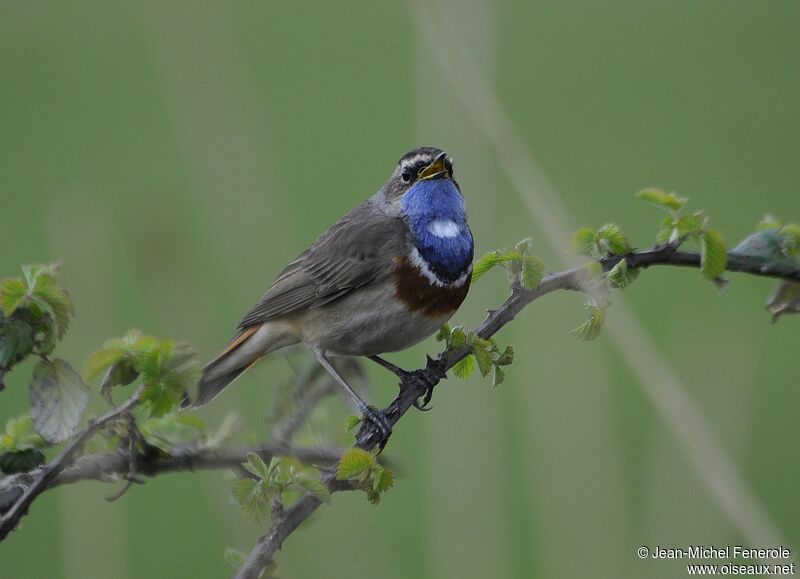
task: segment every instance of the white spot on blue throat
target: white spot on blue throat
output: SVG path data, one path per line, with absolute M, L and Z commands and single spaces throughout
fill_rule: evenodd
M 462 279 L 472 262 L 474 247 L 472 236 L 467 224 L 467 216 L 462 197 L 454 182 L 447 178 L 418 181 L 403 196 L 403 208 L 412 238 L 413 246 L 429 272 L 434 274 L 438 281 L 451 283 Z M 426 269 L 420 268 L 424 274 Z
M 451 219 L 440 219 L 431 222 L 428 227 L 430 233 L 440 238 L 451 238 L 460 235 L 462 228 Z

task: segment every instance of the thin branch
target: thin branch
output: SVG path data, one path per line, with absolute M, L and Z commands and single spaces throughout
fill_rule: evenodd
M 576 229 L 558 192 L 549 181 L 482 66 L 475 59 L 469 44 L 440 7 L 418 0 L 408 0 L 420 43 L 427 49 L 426 65 L 436 61 L 441 78 L 448 80 L 452 90 L 495 154 L 502 171 L 538 229 L 542 238 L 566 268 L 572 264 L 566 260 L 567 235 Z M 609 327 L 608 335 L 639 382 L 642 390 L 691 464 L 715 503 L 730 522 L 751 544 L 787 544 L 786 540 L 723 446 L 717 441 L 707 420 L 691 397 L 686 387 L 655 346 L 650 336 L 624 299 L 617 299 L 614 306 L 616 322 Z
M 249 453 L 255 453 L 268 463 L 275 456 L 295 458 L 307 464 L 329 465 L 335 463 L 341 454 L 340 449 L 304 448 L 294 448 L 279 444 L 262 444 L 248 447 L 237 447 L 214 449 L 191 446 L 173 448 L 169 456 L 139 453 L 135 457 L 136 473 L 150 477 L 172 472 L 208 470 L 238 469 L 246 460 Z M 117 452 L 86 455 L 79 458 L 52 481 L 48 488 L 89 480 L 104 482 L 116 482 L 128 472 L 129 457 L 127 452 Z
M 476 334 L 485 339 L 489 339 L 533 301 L 557 290 L 583 291 L 589 275 L 585 268 L 575 268 L 544 276 L 538 288 L 529 291 L 517 286 L 512 287 L 512 292 L 501 306 L 488 312 L 486 319 L 475 330 Z M 289 535 L 323 503 L 308 493 L 273 521 L 271 527 L 257 542 L 237 575 L 236 579 L 256 579 Z M 407 373 L 400 385 L 400 393 L 385 410 L 387 420 L 392 428 L 420 397 L 446 377 L 446 372 L 470 353 L 468 349 L 445 351 L 435 360 L 429 358 L 426 368 Z M 622 256 L 612 256 L 599 260 L 604 269 L 609 270 L 624 258 L 629 268 L 645 268 L 653 266 L 678 266 L 699 268 L 702 262 L 698 253 L 678 252 L 671 248 L 656 247 L 651 249 Z M 782 269 L 735 255 L 728 254 L 728 271 L 743 272 L 759 276 L 774 277 L 800 281 L 800 269 Z M 373 449 L 381 437 L 380 431 L 372 423 L 364 422 L 357 435 L 355 446 L 367 450 Z M 332 493 L 338 491 L 334 468 L 321 477 Z
M 321 505 L 321 500 L 307 493 L 273 522 L 269 530 L 256 542 L 245 563 L 236 575 L 237 579 L 256 579 L 289 535 Z M 532 301 L 559 289 L 578 290 L 587 273 L 582 267 L 545 276 L 540 286 L 531 292 L 517 287 L 500 307 L 490 312 L 485 321 L 475 330 L 482 338 L 489 338 L 510 321 Z M 411 372 L 400 386 L 400 393 L 385 411 L 387 419 L 392 427 L 413 406 L 415 401 L 426 393 L 430 384 L 434 385 L 446 377 L 446 371 L 467 355 L 468 350 L 444 351 L 436 360 L 429 359 L 426 368 Z M 379 429 L 366 421 L 357 435 L 356 446 L 368 450 L 375 447 L 381 435 Z M 322 478 L 332 493 L 338 490 L 334 469 L 324 474 Z
M 602 259 L 601 264 L 605 270 L 609 270 L 625 258 L 628 268 L 645 268 L 656 265 L 669 265 L 683 267 L 699 268 L 701 264 L 701 258 L 700 253 L 677 251 L 668 246 L 659 246 L 643 251 L 630 253 L 623 256 L 613 256 Z M 752 275 L 783 279 L 789 281 L 800 282 L 800 270 L 788 261 L 778 261 L 756 256 L 728 253 L 726 270 L 732 272 L 748 273 Z
M 59 463 L 64 454 L 50 464 L 28 473 L 22 473 L 0 479 L 0 503 L 8 506 L 2 519 L 3 524 L 11 520 L 12 512 L 18 512 L 17 521 L 23 516 L 22 499 L 27 496 L 25 510 L 41 492 L 61 486 L 89 480 L 113 483 L 129 475 L 133 461 L 135 473 L 151 477 L 172 472 L 207 470 L 239 470 L 250 452 L 255 453 L 268 463 L 274 457 L 291 457 L 306 463 L 325 467 L 335 464 L 343 451 L 339 449 L 289 447 L 279 442 L 245 447 L 235 447 L 218 449 L 190 446 L 172 448 L 171 455 L 137 452 L 132 459 L 127 450 L 119 450 L 115 452 L 90 454 L 79 457 L 66 467 L 64 461 Z M 36 490 L 32 492 L 33 485 L 37 485 Z

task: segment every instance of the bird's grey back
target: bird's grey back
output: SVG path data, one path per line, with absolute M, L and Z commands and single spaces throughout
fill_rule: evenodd
M 357 288 L 383 280 L 394 271 L 394 259 L 408 252 L 408 228 L 401 218 L 387 215 L 379 205 L 381 198 L 377 195 L 353 209 L 316 240 L 310 247 L 287 266 L 279 275 L 261 299 L 240 322 L 241 329 L 301 310 L 321 307 L 338 299 Z

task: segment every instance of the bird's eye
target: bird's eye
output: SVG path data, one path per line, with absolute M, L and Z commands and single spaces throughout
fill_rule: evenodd
M 401 174 L 401 178 L 404 183 L 407 183 L 411 181 L 412 175 L 410 171 L 406 170 L 404 170 Z

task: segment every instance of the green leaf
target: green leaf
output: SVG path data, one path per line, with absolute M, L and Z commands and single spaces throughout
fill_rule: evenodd
M 582 324 L 569 333 L 585 341 L 593 340 L 598 337 L 600 333 L 605 320 L 605 309 L 593 303 L 587 303 L 585 308 L 589 314 L 589 318 Z
M 268 518 L 271 510 L 271 503 L 265 483 L 248 478 L 238 478 L 233 483 L 232 490 L 235 499 L 246 515 L 259 524 Z
M 344 480 L 365 477 L 376 464 L 376 459 L 371 453 L 359 448 L 351 448 L 341 456 L 336 475 L 337 480 Z
M 449 345 L 450 336 L 451 332 L 451 327 L 449 323 L 445 323 L 438 331 L 435 336 L 435 340 L 438 342 L 444 342 Z
M 474 371 L 476 361 L 473 354 L 469 354 L 451 367 L 450 372 L 457 377 L 463 379 L 469 379 Z
M 229 564 L 234 570 L 238 570 L 245 564 L 246 560 L 246 556 L 242 553 L 234 549 L 230 548 L 226 548 L 224 555 L 225 562 Z
M 54 277 L 48 273 L 40 273 L 36 278 L 36 284 L 32 289 L 32 299 L 36 300 L 43 308 L 51 313 L 56 322 L 58 340 L 62 339 L 68 328 L 70 319 L 74 314 L 74 306 L 71 299 L 67 293 L 57 285 Z
M 304 472 L 296 472 L 293 477 L 292 483 L 298 486 L 315 497 L 323 502 L 328 503 L 330 502 L 330 492 L 326 485 L 319 480 Z
M 33 264 L 23 265 L 22 268 L 24 278 L 29 289 L 33 290 L 39 282 L 39 278 L 44 275 L 53 277 L 57 274 L 61 267 L 60 263 L 56 263 L 47 265 L 39 264 Z
M 102 373 L 106 371 L 112 366 L 121 361 L 126 355 L 125 350 L 121 348 L 109 348 L 93 352 L 88 359 L 83 373 L 85 381 L 91 381 Z
M 701 211 L 692 214 L 683 216 L 674 222 L 674 226 L 677 231 L 677 234 L 682 237 L 688 237 L 700 234 L 704 228 L 706 219 Z
M 481 277 L 495 266 L 499 265 L 500 262 L 497 258 L 496 252 L 492 252 L 486 254 L 473 264 L 473 269 L 471 281 L 473 283 L 477 282 L 480 277 Z
M 20 451 L 47 446 L 45 442 L 35 430 L 31 419 L 29 415 L 23 415 L 7 420 L 5 432 L 0 437 L 0 451 Z
M 475 282 L 492 268 L 498 265 L 519 260 L 523 257 L 517 250 L 506 250 L 504 251 L 494 251 L 486 254 L 473 265 L 473 271 L 471 281 Z
M 656 235 L 656 242 L 660 244 L 664 244 L 678 240 L 677 239 L 678 235 L 673 218 L 667 214 L 660 223 L 660 228 Z
M 34 344 L 34 338 L 33 329 L 27 322 L 14 318 L 0 321 L 0 370 L 7 370 L 25 358 L 32 352 Z
M 491 344 L 486 340 L 476 338 L 472 345 L 471 349 L 477 363 L 480 372 L 482 376 L 486 376 L 492 368 L 492 355 L 490 350 Z
M 143 392 L 141 398 L 141 404 L 148 412 L 149 416 L 155 418 L 164 416 L 173 410 L 181 400 L 182 392 L 169 387 L 162 382 L 155 382 L 147 385 Z
M 53 443 L 61 442 L 70 437 L 78 424 L 89 400 L 88 388 L 82 381 L 79 375 L 64 360 L 56 359 L 51 361 L 42 361 L 35 367 L 29 387 L 29 399 L 33 424 L 38 433 L 47 441 Z
M 637 193 L 635 197 L 648 202 L 662 209 L 674 212 L 680 211 L 689 200 L 686 198 L 677 196 L 673 193 L 664 191 L 656 188 L 648 188 Z
M 766 307 L 772 316 L 773 323 L 777 321 L 782 314 L 795 314 L 800 313 L 800 283 L 786 281 L 782 280 L 778 284 L 773 294 L 767 302 Z
M 373 490 L 379 493 L 385 492 L 394 485 L 395 480 L 394 473 L 389 469 L 384 467 L 380 467 L 380 471 L 376 470 Z
M 124 359 L 109 367 L 100 384 L 100 392 L 104 399 L 111 405 L 113 405 L 111 395 L 111 391 L 114 386 L 121 385 L 126 385 L 131 383 L 137 379 L 139 374 L 135 370 L 131 361 Z
M 577 230 L 572 236 L 571 241 L 571 245 L 574 251 L 581 254 L 589 255 L 593 255 L 593 251 L 596 233 L 592 228 L 584 227 Z
M 602 250 L 615 255 L 623 255 L 630 252 L 631 248 L 626 236 L 622 230 L 617 224 L 609 223 L 602 226 L 598 231 L 596 236 L 598 245 Z
M 639 275 L 639 270 L 635 268 L 628 268 L 626 259 L 622 259 L 606 274 L 607 278 L 613 287 L 620 289 L 624 289 L 630 285 Z
M 537 288 L 541 283 L 544 270 L 544 263 L 537 256 L 526 256 L 524 263 L 522 274 L 522 284 L 525 289 L 529 291 Z
M 350 415 L 345 418 L 345 427 L 346 431 L 351 431 L 360 425 L 362 420 L 359 416 Z
M 492 387 L 495 388 L 504 382 L 505 377 L 505 373 L 500 366 L 496 365 L 495 364 L 492 382 Z
M 260 456 L 250 451 L 247 456 L 247 461 L 242 466 L 249 472 L 255 476 L 263 480 L 270 479 L 269 468 Z
M 144 405 L 150 410 L 151 416 L 159 416 L 171 410 L 181 400 L 183 395 L 194 383 L 197 372 L 195 361 L 195 352 L 188 344 L 172 342 L 168 340 L 160 341 L 150 337 L 142 336 L 131 347 L 134 368 L 140 373 L 146 384 L 142 399 Z
M 27 449 L 27 450 L 7 452 L 0 454 L 0 471 L 8 475 L 17 473 L 28 472 L 34 469 L 45 462 L 45 457 L 43 453 L 37 449 Z
M 800 257 L 800 226 L 792 223 L 785 226 L 779 231 L 782 238 L 784 251 L 785 255 L 792 257 Z
M 469 343 L 468 337 L 462 326 L 458 326 L 453 328 L 450 335 L 450 340 L 448 346 L 452 349 L 462 349 L 468 347 Z
M 509 345 L 505 349 L 501 355 L 494 361 L 495 365 L 500 366 L 507 366 L 512 364 L 514 359 L 514 351 L 513 347 Z
M 713 280 L 717 278 L 725 271 L 727 263 L 726 247 L 723 237 L 719 231 L 712 229 L 706 229 L 701 236 L 701 272 L 706 279 Z
M 5 317 L 10 317 L 18 307 L 20 307 L 27 300 L 27 288 L 21 279 L 15 278 L 4 279 L 0 284 L 0 306 Z

